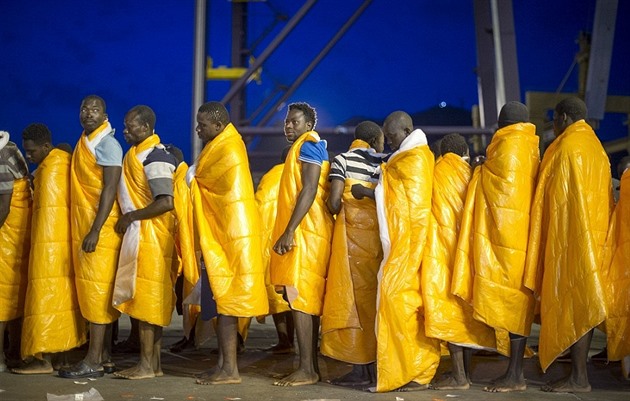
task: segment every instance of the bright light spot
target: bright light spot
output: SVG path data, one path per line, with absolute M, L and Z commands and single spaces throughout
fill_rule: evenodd
M 443 101 L 439 103 L 439 107 L 442 108 L 446 107 L 447 105 L 448 104 L 444 101 Z

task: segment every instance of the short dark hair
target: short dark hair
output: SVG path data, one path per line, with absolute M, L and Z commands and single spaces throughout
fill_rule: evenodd
M 297 103 L 292 103 L 288 105 L 288 111 L 295 110 L 293 109 L 302 111 L 305 117 L 305 122 L 312 122 L 312 129 L 315 129 L 317 122 L 317 114 L 315 109 L 306 102 L 295 102 Z
M 150 129 L 152 130 L 155 128 L 156 120 L 156 116 L 153 110 L 149 106 L 143 105 L 137 105 L 130 109 L 127 114 L 130 115 L 135 115 L 135 118 L 139 119 L 142 124 L 148 124 Z
M 34 123 L 29 125 L 23 130 L 22 137 L 23 140 L 29 140 L 33 141 L 37 145 L 43 145 L 47 143 L 52 144 L 52 135 L 50 130 L 45 124 L 41 123 Z
M 576 97 L 568 97 L 561 101 L 556 105 L 555 110 L 557 114 L 566 114 L 574 122 L 581 120 L 586 118 L 587 109 L 585 103 L 580 98 Z
M 106 112 L 106 104 L 105 100 L 101 97 L 97 95 L 93 94 L 86 96 L 82 101 L 82 103 L 84 103 L 89 100 L 94 100 L 100 103 L 103 109 L 103 112 Z
M 224 125 L 228 125 L 230 122 L 230 117 L 228 111 L 222 103 L 215 101 L 210 101 L 200 106 L 198 112 L 210 114 L 210 118 L 213 122 L 217 122 Z
M 370 121 L 364 121 L 355 126 L 354 137 L 357 139 L 363 140 L 369 144 L 371 144 L 375 138 L 376 138 L 383 133 L 379 125 L 374 122 Z
M 451 133 L 444 136 L 440 142 L 440 152 L 442 156 L 448 153 L 454 153 L 460 156 L 464 156 L 468 151 L 469 153 L 469 148 L 466 140 L 463 136 L 458 133 Z

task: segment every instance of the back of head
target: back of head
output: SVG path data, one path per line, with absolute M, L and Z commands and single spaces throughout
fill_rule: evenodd
M 562 100 L 556 105 L 555 110 L 558 115 L 565 114 L 574 122 L 581 120 L 586 118 L 587 111 L 586 104 L 580 98 L 576 97 L 570 97 Z
M 448 153 L 454 153 L 462 157 L 469 155 L 469 148 L 465 138 L 458 133 L 452 133 L 443 137 L 440 143 L 440 154 L 443 156 Z
M 226 126 L 230 123 L 230 117 L 228 112 L 225 106 L 220 102 L 214 101 L 210 101 L 200 106 L 198 112 L 201 113 L 209 114 L 211 121 L 219 123 Z
M 56 148 L 71 154 L 73 153 L 73 146 L 68 143 L 64 142 L 56 145 Z
M 405 131 L 405 132 L 409 133 L 413 131 L 413 123 L 412 119 L 409 114 L 403 111 L 395 111 L 390 114 L 385 120 L 383 126 L 388 125 L 394 127 L 398 127 Z
M 371 121 L 364 121 L 360 123 L 355 127 L 354 135 L 355 139 L 359 139 L 364 141 L 370 144 L 375 139 L 382 133 L 381 129 L 379 125 Z
M 23 141 L 30 140 L 35 144 L 39 146 L 46 144 L 52 144 L 52 135 L 50 131 L 46 125 L 41 123 L 34 123 L 29 125 L 23 130 L 22 137 Z
M 156 116 L 153 110 L 149 106 L 143 105 L 137 105 L 128 111 L 127 115 L 135 115 L 135 119 L 136 118 L 140 120 L 141 124 L 148 124 L 151 132 L 154 130 L 156 122 Z
M 514 124 L 519 123 L 529 122 L 529 112 L 526 106 L 520 102 L 514 101 L 508 101 L 501 109 L 498 119 L 498 127 L 501 128 Z
M 314 130 L 316 126 L 317 122 L 317 114 L 315 109 L 309 104 L 305 102 L 295 102 L 297 103 L 292 103 L 288 105 L 288 111 L 294 110 L 298 110 L 302 111 L 305 118 L 305 122 L 312 122 L 312 129 Z

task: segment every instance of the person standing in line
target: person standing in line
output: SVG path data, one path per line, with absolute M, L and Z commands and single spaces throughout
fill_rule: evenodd
M 245 145 L 240 134 L 231 122 L 226 108 L 219 102 L 208 102 L 200 106 L 197 115 L 197 132 L 203 144 L 203 148 L 191 170 L 191 195 L 193 203 L 195 238 L 201 250 L 207 276 L 206 296 L 216 301 L 217 329 L 219 356 L 217 366 L 199 376 L 195 383 L 203 385 L 236 384 L 242 381 L 237 367 L 238 329 L 239 317 L 247 321 L 252 317 L 268 314 L 268 305 L 264 282 L 264 269 L 262 258 L 260 219 L 255 200 L 253 184 Z M 202 315 L 204 305 L 202 300 Z
M 440 142 L 440 157 L 435 165 L 433 180 L 433 189 L 431 213 L 427 246 L 422 265 L 422 292 L 424 304 L 425 332 L 427 336 L 447 342 L 452 365 L 452 373 L 432 383 L 431 388 L 438 390 L 464 390 L 470 388 L 470 367 L 473 348 L 495 348 L 494 331 L 486 325 L 474 319 L 472 307 L 451 292 L 454 262 L 466 195 L 472 171 L 468 162 L 469 154 L 468 145 L 464 137 L 458 134 L 447 134 Z
M 52 143 L 52 135 L 46 124 L 36 123 L 26 127 L 22 134 L 23 146 L 27 160 L 38 166 L 33 174 L 33 204 L 31 240 L 29 263 L 28 284 L 22 332 L 21 352 L 24 359 L 32 357 L 26 365 L 11 369 L 14 374 L 48 374 L 53 373 L 52 355 L 76 348 L 86 342 L 86 324 L 81 314 L 77 298 L 72 259 L 70 225 L 70 169 L 71 153 L 55 148 Z
M 352 371 L 341 377 L 333 379 L 329 383 L 344 386 L 364 386 L 375 382 L 376 338 L 374 327 L 376 314 L 377 274 L 383 255 L 379 235 L 375 201 L 367 196 L 357 200 L 352 193 L 352 186 L 357 185 L 373 189 L 379 180 L 377 171 L 384 159 L 384 139 L 382 129 L 374 122 L 364 121 L 357 125 L 349 151 L 336 156 L 332 163 L 329 177 L 331 188 L 327 203 L 329 211 L 336 215 L 323 309 L 321 351 L 323 355 L 352 364 Z
M 471 305 L 474 319 L 494 329 L 496 340 L 496 348 L 499 353 L 510 357 L 507 373 L 483 389 L 489 392 L 525 391 L 526 385 L 522 365 L 527 342 L 534 316 L 535 301 L 532 291 L 525 287 L 523 282 L 530 218 L 530 209 L 536 183 L 539 163 L 538 137 L 535 132 L 535 126 L 529 122 L 529 113 L 526 106 L 520 102 L 510 101 L 501 108 L 498 118 L 498 128 L 486 150 L 485 161 L 475 169 L 468 188 L 456 253 L 452 287 L 452 293 Z
M 288 108 L 284 126 L 285 138 L 292 144 L 286 160 L 280 184 L 277 208 L 277 216 L 273 233 L 275 242 L 271 256 L 271 284 L 284 286 L 286 298 L 292 310 L 297 336 L 299 352 L 299 365 L 297 370 L 273 384 L 279 386 L 294 386 L 316 384 L 320 378 L 317 356 L 319 321 L 322 311 L 327 269 L 330 255 L 333 219 L 326 207 L 329 165 L 326 141 L 322 140 L 314 129 L 316 125 L 316 110 L 306 103 L 291 103 Z
M 60 377 L 73 379 L 102 377 L 106 371 L 111 372 L 116 369 L 111 360 L 111 325 L 121 314 L 112 306 L 112 298 L 122 236 L 115 232 L 114 227 L 120 216 L 120 210 L 116 199 L 116 195 L 122 169 L 122 148 L 114 136 L 115 132 L 107 118 L 105 101 L 97 95 L 88 95 L 81 103 L 79 118 L 84 130 L 75 147 L 71 162 L 71 228 L 73 261 L 78 300 L 83 317 L 90 323 L 88 354 L 76 364 L 68 368 L 60 369 L 58 373 Z
M 0 373 L 7 370 L 7 362 L 14 365 L 20 361 L 20 340 L 21 318 L 24 312 L 24 305 L 27 287 L 28 269 L 28 260 L 30 245 L 32 196 L 26 161 L 14 142 L 11 142 L 9 133 L 5 131 L 0 131 L 0 247 L 2 254 L 0 261 L 0 315 Z M 8 361 L 5 361 L 4 347 L 5 331 L 9 327 L 9 338 Z
M 124 138 L 131 147 L 124 158 L 118 193 L 118 199 L 122 214 L 114 227 L 116 232 L 124 235 L 119 258 L 113 297 L 113 307 L 139 321 L 140 359 L 137 365 L 113 374 L 126 379 L 145 379 L 163 375 L 161 367 L 161 344 L 163 327 L 167 327 L 170 323 L 175 302 L 174 286 L 179 263 L 175 247 L 176 218 L 174 211 L 173 177 L 177 164 L 175 157 L 165 149 L 155 131 L 156 115 L 150 107 L 139 104 L 128 111 L 124 120 Z
M 419 129 L 414 129 L 411 117 L 403 111 L 394 111 L 386 119 L 382 128 L 386 139 L 393 152 L 386 163 L 382 165 L 379 182 L 374 191 L 375 195 L 380 236 L 384 255 L 379 271 L 376 325 L 377 351 L 377 392 L 422 390 L 427 388 L 437 369 L 440 359 L 439 341 L 425 336 L 421 282 L 421 265 L 426 248 L 431 206 L 434 164 L 434 157 L 429 148 L 425 133 Z
M 540 328 L 539 359 L 542 370 L 546 371 L 552 362 L 566 350 L 571 349 L 571 372 L 569 376 L 541 388 L 545 392 L 589 392 L 591 388 L 587 373 L 587 359 L 594 328 L 606 319 L 606 309 L 602 276 L 602 259 L 613 204 L 611 172 L 609 159 L 596 134 L 585 120 L 587 112 L 585 103 L 579 98 L 569 97 L 556 104 L 553 122 L 556 138 L 546 150 L 541 165 L 532 208 L 525 277 L 525 286 L 533 291 L 540 300 Z

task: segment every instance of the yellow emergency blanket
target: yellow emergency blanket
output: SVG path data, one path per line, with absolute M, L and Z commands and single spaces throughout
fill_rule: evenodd
M 31 245 L 29 263 L 28 284 L 22 332 L 21 353 L 23 358 L 40 353 L 55 353 L 65 351 L 81 345 L 86 341 L 86 324 L 81 314 L 77 298 L 72 265 L 72 253 L 70 245 L 70 165 L 71 155 L 63 150 L 53 149 L 37 168 L 34 174 L 33 209 L 32 218 Z
M 165 327 L 170 324 L 176 297 L 174 291 L 175 281 L 179 265 L 175 247 L 176 217 L 172 210 L 150 219 L 136 220 L 130 224 L 124 235 L 120 253 L 113 304 L 119 311 L 139 320 L 155 325 Z M 118 193 L 118 198 L 122 213 L 129 213 L 135 210 L 146 208 L 154 201 L 144 169 L 143 162 L 156 147 L 161 146 L 159 135 L 153 134 L 140 143 L 131 147 L 125 156 Z
M 540 300 L 541 327 L 540 331 L 539 358 L 543 372 L 563 352 L 590 330 L 605 320 L 606 314 L 600 271 L 612 204 L 611 175 L 609 160 L 595 133 L 583 119 L 567 128 L 546 150 L 540 168 L 535 196 L 532 204 L 530 233 L 525 274 L 525 285 L 533 291 Z
M 31 211 L 32 201 L 29 179 L 25 177 L 14 181 L 14 184 L 9 213 L 0 231 L 0 321 L 9 321 L 23 316 L 25 298 L 27 287 L 30 242 L 31 222 Z
M 294 238 L 294 246 L 291 251 L 281 255 L 271 251 L 271 282 L 275 285 L 291 287 L 292 291 L 288 293 L 291 308 L 304 313 L 318 316 L 322 314 L 325 285 L 331 246 L 333 219 L 326 206 L 329 184 L 327 179 L 330 167 L 329 161 L 323 161 L 321 168 L 317 192 L 311 207 L 295 231 Z M 298 159 L 302 145 L 305 141 L 320 142 L 319 135 L 314 131 L 309 131 L 300 136 L 292 145 L 287 156 L 280 184 L 277 208 L 277 216 L 273 231 L 272 244 L 276 242 L 285 230 L 293 212 L 298 196 L 302 189 L 302 162 Z M 298 293 L 292 295 L 293 289 Z
M 425 134 L 420 130 L 415 130 L 403 141 L 399 150 L 392 154 L 388 162 L 383 164 L 380 179 L 375 191 L 380 234 L 384 255 L 379 272 L 379 288 L 377 302 L 376 330 L 377 336 L 377 391 L 382 392 L 394 390 L 413 381 L 420 384 L 428 384 L 433 377 L 440 361 L 439 341 L 425 336 L 421 282 L 421 264 L 426 246 L 431 205 L 434 158 L 428 147 Z
M 436 161 L 433 179 L 433 190 L 431 214 L 427 244 L 422 266 L 422 292 L 424 304 L 425 332 L 427 336 L 464 346 L 475 347 L 495 348 L 494 330 L 473 318 L 473 310 L 471 305 L 451 293 L 451 284 L 458 237 L 468 185 L 471 175 L 471 166 L 461 157 L 453 153 L 448 153 Z
M 255 196 L 261 218 L 262 250 L 263 264 L 265 267 L 265 283 L 269 305 L 269 314 L 275 314 L 285 312 L 290 310 L 288 303 L 283 299 L 282 295 L 277 293 L 275 287 L 271 282 L 270 263 L 273 244 L 272 235 L 277 213 L 277 201 L 280 182 L 284 166 L 284 162 L 273 167 L 261 178 Z
M 265 270 L 262 261 L 262 254 L 260 228 L 260 218 L 254 195 L 254 190 L 245 146 L 240 135 L 230 122 L 222 132 L 205 146 L 197 160 L 195 176 L 191 184 L 194 220 L 210 284 L 219 314 L 241 317 L 252 317 L 269 313 L 264 283 Z
M 90 322 L 101 324 L 107 324 L 116 320 L 120 314 L 112 305 L 112 297 L 120 247 L 122 237 L 114 231 L 114 227 L 120 215 L 119 204 L 115 201 L 106 221 L 101 228 L 98 245 L 95 252 L 87 253 L 82 250 L 82 243 L 91 228 L 97 212 L 103 185 L 103 168 L 96 163 L 95 148 L 104 137 L 112 132 L 110 122 L 106 121 L 88 136 L 83 133 L 76 146 L 72 157 L 71 168 L 71 224 L 73 263 L 78 300 L 83 317 Z
M 174 207 L 177 218 L 176 243 L 176 248 L 180 261 L 178 275 L 181 274 L 183 278 L 182 300 L 185 300 L 192 292 L 200 277 L 199 264 L 193 236 L 194 231 L 193 229 L 194 225 L 190 192 L 186 179 L 187 170 L 189 166 L 185 162 L 181 162 L 177 168 L 174 175 Z M 200 312 L 200 305 L 183 303 L 183 323 L 185 336 L 188 337 Z
M 605 326 L 607 337 L 607 356 L 610 361 L 616 361 L 630 355 L 630 228 L 630 170 L 626 170 L 622 175 L 620 197 L 610 221 L 610 226 L 606 243 L 602 274 L 602 279 L 605 290 L 607 315 Z
M 378 227 L 375 201 L 367 197 L 360 200 L 355 199 L 351 192 L 352 185 L 359 184 L 373 189 L 377 184 L 350 178 L 344 180 L 344 191 L 342 197 L 342 207 L 335 220 L 332 244 L 332 251 L 329 264 L 322 319 L 321 353 L 335 359 L 354 364 L 367 364 L 376 361 L 376 334 L 374 329 L 376 314 L 377 274 L 383 256 Z M 368 144 L 360 140 L 355 140 L 350 148 L 369 148 Z
M 453 275 L 452 292 L 473 306 L 474 318 L 495 329 L 497 351 L 505 355 L 509 355 L 510 344 L 508 332 L 528 337 L 533 322 L 535 301 L 532 292 L 523 286 L 523 276 L 527 247 L 531 202 L 535 188 L 539 161 L 538 138 L 535 133 L 535 125 L 528 123 L 516 123 L 497 130 L 486 151 L 486 162 L 476 169 L 470 182 L 463 214 Z

